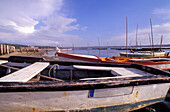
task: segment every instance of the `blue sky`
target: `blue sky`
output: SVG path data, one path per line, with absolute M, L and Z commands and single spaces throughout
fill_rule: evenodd
M 163 44 L 170 44 L 170 0 L 105 0 L 43 0 L 1 0 L 0 3 L 0 42 L 32 45 L 69 46 L 86 46 L 88 45 L 93 46 L 98 45 L 98 37 L 102 46 L 107 45 L 107 44 L 115 46 L 121 45 L 125 45 L 125 28 L 126 15 L 128 18 L 128 44 L 135 45 L 136 31 L 137 23 L 139 28 L 138 31 L 138 43 L 145 44 L 149 44 L 149 40 L 148 36 L 150 32 L 150 18 L 152 19 L 154 38 L 154 43 L 159 45 L 161 35 L 164 35 Z

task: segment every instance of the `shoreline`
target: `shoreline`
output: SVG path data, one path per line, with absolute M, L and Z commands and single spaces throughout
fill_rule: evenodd
M 48 52 L 52 52 L 53 51 L 49 51 L 41 50 L 43 51 L 35 52 L 19 52 L 17 51 L 9 54 L 1 55 L 0 56 L 0 57 L 9 58 L 11 56 L 22 56 L 35 57 L 39 57 L 43 58 L 47 60 L 58 60 L 51 57 L 45 56 L 43 56 L 43 55 Z

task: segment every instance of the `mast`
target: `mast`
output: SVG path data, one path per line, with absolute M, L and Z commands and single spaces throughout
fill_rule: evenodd
M 149 39 L 151 50 L 152 48 L 151 41 L 150 34 L 147 35 L 149 35 Z
M 162 47 L 163 35 L 161 36 L 160 47 L 160 52 L 162 49 Z
M 138 44 L 137 41 L 137 36 L 138 30 L 138 26 L 137 24 L 136 34 L 136 52 L 137 50 L 138 45 L 137 44 Z
M 154 55 L 154 46 L 153 37 L 153 33 L 152 26 L 151 17 L 150 19 L 151 31 L 152 44 L 152 45 L 153 57 Z
M 128 26 L 127 17 L 126 15 L 126 57 L 128 57 L 127 50 L 128 50 L 127 45 L 128 41 L 127 37 L 128 39 L 128 28 L 127 24 Z
M 72 43 L 72 50 L 74 54 L 74 48 L 75 50 L 74 46 L 74 43 Z
M 99 50 L 99 57 L 100 55 L 100 43 L 99 38 L 98 36 L 98 40 Z
M 107 57 L 108 55 L 108 41 L 107 43 Z
M 88 56 L 89 54 L 89 42 L 88 44 Z

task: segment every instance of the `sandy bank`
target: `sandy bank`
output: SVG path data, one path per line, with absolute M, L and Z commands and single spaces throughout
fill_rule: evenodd
M 50 57 L 44 56 L 43 56 L 45 52 L 46 54 L 47 51 L 40 51 L 38 52 L 14 52 L 9 54 L 1 55 L 0 56 L 1 57 L 6 57 L 7 58 L 11 56 L 24 56 L 37 57 L 41 57 L 46 59 L 47 60 L 57 60 Z M 52 52 L 53 51 L 49 51 L 48 52 Z

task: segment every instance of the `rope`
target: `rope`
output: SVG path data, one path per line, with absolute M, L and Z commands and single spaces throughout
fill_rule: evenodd
M 60 69 L 58 64 L 54 64 L 50 69 L 48 74 L 50 78 L 52 76 L 50 75 L 51 73 L 52 68 L 54 72 L 56 69 L 56 65 L 58 70 Z

